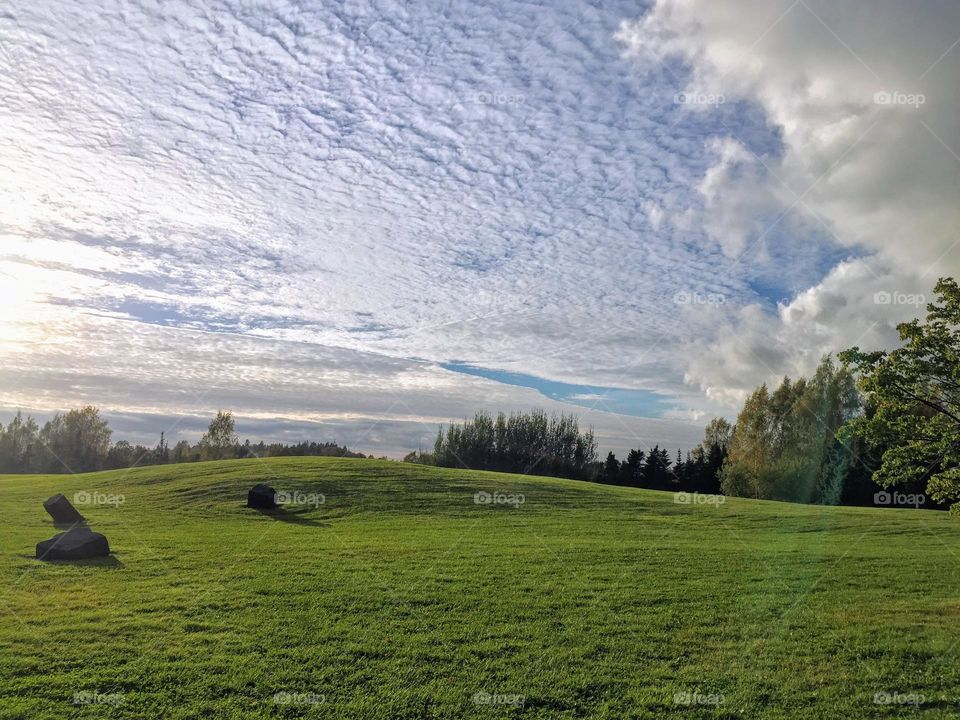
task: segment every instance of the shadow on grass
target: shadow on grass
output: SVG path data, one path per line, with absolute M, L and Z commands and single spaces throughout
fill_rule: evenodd
M 126 566 L 114 555 L 112 555 L 102 557 L 72 560 L 37 558 L 33 555 L 23 555 L 22 557 L 40 561 L 48 565 L 61 566 L 88 567 L 99 567 L 107 569 L 121 569 Z
M 960 702 L 944 699 L 924 699 L 921 701 L 923 710 L 941 709 L 945 710 L 947 709 L 954 710 L 960 707 Z
M 312 510 L 310 508 L 297 512 L 289 511 L 279 507 L 274 509 L 270 509 L 252 508 L 257 512 L 269 518 L 283 522 L 305 526 L 320 527 L 330 527 L 331 524 L 303 516 L 303 514 Z

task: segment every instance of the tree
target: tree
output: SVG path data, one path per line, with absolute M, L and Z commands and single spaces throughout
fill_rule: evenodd
M 267 445 L 262 441 L 255 445 L 247 441 L 241 446 L 237 445 L 231 413 L 220 412 L 201 442 L 195 446 L 186 441 L 179 441 L 171 450 L 165 433 L 161 433 L 158 446 L 150 448 L 120 440 L 114 445 L 110 444 L 111 432 L 107 423 L 93 406 L 56 415 L 40 429 L 32 417 L 24 418 L 19 411 L 7 426 L 0 425 L 0 473 L 77 473 L 103 469 L 116 469 L 166 463 L 196 462 L 206 456 L 211 458 L 228 457 L 324 456 L 344 458 L 365 458 L 365 454 L 354 452 L 333 442 L 302 442 L 292 445 L 277 443 Z M 567 453 L 572 457 L 579 457 L 578 452 L 592 442 L 592 433 L 577 437 L 577 446 Z M 418 463 L 433 464 L 432 456 L 419 453 Z M 594 456 L 585 467 L 594 472 Z
M 41 459 L 39 440 L 39 427 L 32 417 L 24 418 L 19 411 L 5 429 L 0 424 L 0 472 L 15 473 L 38 471 L 42 469 L 39 464 Z
M 762 384 L 748 398 L 738 416 L 736 424 L 736 430 L 731 437 L 728 457 L 721 474 L 722 487 L 724 494 L 754 497 L 758 498 L 765 495 L 767 483 L 764 474 L 770 460 L 771 437 L 769 415 L 770 396 L 766 384 Z
M 222 459 L 233 453 L 240 440 L 235 431 L 235 422 L 231 412 L 219 411 L 217 415 L 211 422 L 207 432 L 203 437 L 200 444 L 205 458 L 212 460 Z
M 604 466 L 602 477 L 597 480 L 606 484 L 617 484 L 620 472 L 620 464 L 614 453 L 609 451 Z
M 44 426 L 40 433 L 40 439 L 46 450 L 46 469 L 56 471 L 66 470 L 75 473 L 88 472 L 102 469 L 110 448 L 110 441 L 112 433 L 106 420 L 102 419 L 97 408 L 90 406 L 73 410 L 63 415 L 58 414 Z
M 581 433 L 576 418 L 571 415 L 549 416 L 541 409 L 527 413 L 499 414 L 495 420 L 486 412 L 478 412 L 473 419 L 439 429 L 432 455 L 421 455 L 420 463 L 430 461 L 441 467 L 460 467 L 547 475 L 583 479 L 591 478 L 597 459 L 597 444 L 591 428 Z
M 840 354 L 840 358 L 859 372 L 859 385 L 873 411 L 854 420 L 847 431 L 848 435 L 862 438 L 875 447 L 885 447 L 880 464 L 873 477 L 876 482 L 885 487 L 926 481 L 927 494 L 939 502 L 950 502 L 960 499 L 960 287 L 954 279 L 942 278 L 935 285 L 936 301 L 927 305 L 926 320 L 917 319 L 897 326 L 902 346 L 889 352 L 878 351 L 866 352 L 854 347 Z M 953 502 L 951 511 L 960 511 L 960 503 Z
M 107 455 L 105 463 L 105 469 L 114 469 L 129 468 L 133 466 L 135 462 L 135 451 L 132 445 L 128 442 L 124 440 L 120 440 L 111 447 Z
M 165 437 L 165 432 L 161 432 L 160 440 L 153 453 L 152 463 L 157 464 L 166 464 L 170 462 L 170 449 Z
M 421 450 L 416 450 L 409 453 L 403 458 L 403 462 L 407 463 L 429 465 L 435 464 L 433 455 L 429 453 L 425 453 Z
M 667 450 L 655 446 L 649 452 L 640 473 L 642 487 L 654 489 L 675 489 L 676 484 L 671 471 L 671 461 Z
M 680 490 L 710 494 L 718 494 L 722 492 L 720 476 L 720 472 L 726 458 L 735 428 L 729 421 L 721 417 L 716 417 L 709 422 L 704 431 L 704 440 L 689 453 L 681 469 L 675 471 Z
M 723 417 L 715 417 L 709 422 L 704 431 L 704 439 L 702 446 L 708 454 L 713 448 L 717 448 L 721 450 L 725 453 L 729 447 L 734 429 L 733 425 Z
M 831 504 L 839 503 L 852 458 L 852 451 L 838 434 L 841 428 L 860 411 L 860 400 L 852 374 L 846 367 L 837 367 L 828 354 L 823 358 L 811 379 L 801 378 L 795 382 L 787 378 L 771 393 L 764 384 L 750 395 L 741 410 L 729 441 L 729 450 L 721 471 L 721 487 L 725 494 L 792 501 Z
M 621 465 L 620 479 L 619 484 L 636 487 L 640 485 L 640 474 L 643 464 L 645 456 L 644 451 L 637 449 L 631 449 L 628 453 L 626 460 Z
M 193 454 L 193 450 L 189 442 L 182 440 L 173 447 L 171 461 L 174 463 L 179 463 L 188 462 L 194 459 Z

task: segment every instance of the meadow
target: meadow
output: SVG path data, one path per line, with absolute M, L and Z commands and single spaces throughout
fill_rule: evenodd
M 374 460 L 280 458 L 166 466 L 71 476 L 7 476 L 0 478 L 0 718 L 436 718 L 955 718 L 960 710 L 960 520 L 932 511 L 810 506 L 730 498 L 721 503 L 657 492 L 556 479 L 443 469 Z M 37 561 L 33 545 L 56 532 L 40 503 L 56 491 L 94 501 L 77 507 L 110 542 L 114 554 L 105 559 L 73 563 Z M 246 491 L 264 481 L 296 501 L 274 513 L 245 508 Z

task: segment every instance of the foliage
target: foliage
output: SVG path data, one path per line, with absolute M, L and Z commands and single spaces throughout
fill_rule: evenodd
M 478 412 L 473 419 L 439 430 L 433 455 L 434 464 L 443 467 L 455 467 L 547 475 L 587 480 L 597 459 L 597 443 L 591 429 L 581 433 L 576 417 L 572 415 L 549 416 L 540 409 L 528 413 L 498 414 L 496 421 L 488 413 Z
M 9 473 L 37 471 L 41 471 L 43 448 L 39 439 L 39 427 L 32 417 L 24 418 L 19 411 L 6 428 L 0 425 L 0 472 Z
M 848 434 L 864 439 L 872 445 L 884 448 L 881 463 L 873 478 L 883 486 L 924 483 L 930 496 L 938 501 L 955 501 L 960 499 L 960 287 L 954 279 L 940 279 L 934 288 L 938 299 L 927 306 L 927 317 L 898 325 L 901 346 L 889 352 L 878 351 L 866 352 L 854 347 L 840 354 L 842 360 L 851 364 L 860 374 L 860 385 L 871 407 L 871 411 L 851 424 Z
M 652 489 L 715 494 L 720 492 L 718 474 L 725 458 L 732 428 L 729 422 L 722 418 L 715 418 L 706 427 L 704 441 L 684 458 L 678 449 L 675 461 L 671 461 L 667 450 L 656 445 L 647 452 L 634 448 L 628 452 L 626 460 L 619 462 L 611 451 L 594 479 L 599 483 Z
M 728 450 L 734 429 L 734 427 L 729 421 L 722 417 L 715 417 L 709 422 L 704 431 L 704 440 L 700 447 L 700 449 L 708 453 L 715 448 L 725 454 Z
M 319 456 L 361 458 L 366 456 L 332 442 L 302 442 L 297 444 L 237 442 L 232 414 L 222 412 L 211 422 L 209 431 L 196 446 L 183 439 L 170 449 L 165 433 L 161 433 L 158 446 L 151 448 L 121 440 L 111 445 L 112 432 L 96 407 L 86 407 L 57 415 L 41 428 L 32 417 L 25 418 L 19 411 L 6 427 L 0 424 L 0 473 L 76 473 L 172 463 L 193 462 L 212 457 L 220 459 L 285 456 Z
M 252 444 L 249 440 L 236 449 L 236 457 L 240 458 L 249 457 L 265 458 L 270 457 L 303 457 L 307 456 L 322 457 L 355 458 L 366 458 L 363 453 L 352 452 L 346 447 L 333 442 L 319 442 L 309 441 L 294 444 L 274 443 L 267 444 L 263 442 Z
M 425 453 L 421 450 L 409 452 L 406 456 L 405 455 L 402 461 L 406 463 L 429 465 L 436 465 L 435 459 L 433 453 Z
M 108 423 L 101 417 L 97 408 L 90 406 L 72 410 L 63 415 L 58 414 L 42 428 L 39 434 L 39 440 L 43 448 L 41 466 L 48 470 L 54 470 L 60 466 L 65 472 L 80 473 L 102 469 L 110 448 L 111 433 Z
M 219 411 L 210 424 L 207 432 L 203 437 L 200 442 L 204 459 L 211 460 L 221 459 L 229 452 L 238 445 L 239 439 L 235 430 L 235 421 L 231 412 Z
M 640 472 L 640 487 L 666 490 L 675 488 L 676 484 L 671 469 L 672 462 L 666 449 L 655 446 L 648 453 L 644 464 Z
M 839 504 L 842 495 L 844 479 L 851 463 L 851 451 L 837 432 L 860 411 L 860 400 L 852 374 L 846 367 L 836 365 L 830 356 L 825 356 L 812 377 L 793 382 L 787 377 L 772 394 L 764 383 L 747 398 L 729 441 L 729 453 L 721 472 L 721 485 L 725 494 L 758 498 L 829 504 Z

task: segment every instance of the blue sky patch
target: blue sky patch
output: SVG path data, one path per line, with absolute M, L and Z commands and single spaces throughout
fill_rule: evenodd
M 651 391 L 564 383 L 530 375 L 480 367 L 462 363 L 442 363 L 441 367 L 450 371 L 481 377 L 509 385 L 530 388 L 553 400 L 591 409 L 633 416 L 654 418 L 661 417 L 671 405 L 665 398 Z

